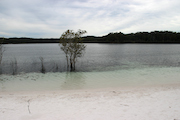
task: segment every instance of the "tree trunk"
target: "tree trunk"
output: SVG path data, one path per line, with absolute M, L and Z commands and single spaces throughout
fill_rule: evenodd
M 71 72 L 75 71 L 74 63 L 72 62 L 71 61 L 70 70 Z

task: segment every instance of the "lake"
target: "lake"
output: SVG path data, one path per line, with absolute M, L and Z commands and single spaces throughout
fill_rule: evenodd
M 67 72 L 66 61 L 65 55 L 60 49 L 59 44 L 14 44 L 4 45 L 6 50 L 4 53 L 3 59 L 1 67 L 1 91 L 16 90 L 29 90 L 33 89 L 36 90 L 73 89 L 92 89 L 99 88 L 118 87 L 129 86 L 142 85 L 167 84 L 175 84 L 180 82 L 179 77 L 180 79 L 179 71 L 180 73 L 180 45 L 176 44 L 99 44 L 85 44 L 87 45 L 85 53 L 83 57 L 78 59 L 76 66 L 76 72 Z M 41 74 L 41 64 L 40 57 L 43 58 L 43 62 L 45 67 L 46 74 Z M 17 86 L 21 85 L 21 87 Z

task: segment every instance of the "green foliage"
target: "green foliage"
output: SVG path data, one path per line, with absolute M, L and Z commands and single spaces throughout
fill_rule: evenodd
M 86 47 L 82 42 L 82 38 L 81 38 L 84 33 L 85 35 L 86 31 L 84 30 L 79 30 L 76 32 L 75 32 L 72 30 L 68 30 L 62 34 L 60 38 L 60 47 L 63 52 L 64 50 L 65 56 L 66 54 L 67 68 L 71 67 L 70 68 L 70 70 L 73 71 L 75 70 L 75 66 L 77 59 L 77 58 L 82 57 Z

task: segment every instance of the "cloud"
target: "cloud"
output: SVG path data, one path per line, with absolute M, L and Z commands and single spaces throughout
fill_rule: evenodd
M 0 25 L 1 27 L 0 32 L 0 36 L 9 37 L 48 37 L 50 38 L 59 37 L 65 30 L 70 29 L 76 30 L 80 29 L 87 30 L 88 34 L 86 35 L 94 35 L 99 36 L 108 34 L 110 32 L 122 32 L 127 33 L 141 31 L 166 30 L 168 30 L 180 32 L 180 14 L 179 16 L 180 8 L 180 0 L 150 0 L 146 1 L 138 0 L 82 0 L 67 0 L 65 1 L 59 0 L 2 0 L 0 2 Z
M 129 21 L 130 27 L 125 28 L 123 31 L 127 32 L 140 31 L 146 31 L 161 30 L 165 30 L 180 31 L 180 29 L 178 29 L 176 28 L 180 26 L 180 21 L 178 21 L 178 19 L 180 16 L 178 13 L 180 10 L 178 6 L 180 3 L 179 1 L 175 1 L 163 0 L 158 1 L 158 2 L 151 0 L 151 2 L 144 2 L 146 1 L 140 2 L 142 1 L 138 2 L 141 4 L 134 6 L 130 6 L 132 11 L 134 11 L 134 15 L 136 16 L 137 20 L 130 22 Z M 177 22 L 172 22 L 175 21 Z

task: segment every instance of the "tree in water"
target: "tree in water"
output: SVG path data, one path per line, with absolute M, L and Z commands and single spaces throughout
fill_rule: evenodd
M 59 43 L 61 50 L 65 53 L 66 57 L 68 71 L 70 67 L 70 71 L 75 71 L 75 65 L 77 61 L 77 58 L 82 57 L 85 51 L 86 45 L 85 46 L 82 42 L 82 35 L 86 33 L 86 31 L 84 30 L 79 30 L 76 32 L 75 32 L 72 30 L 68 30 L 66 31 L 61 35 L 60 40 L 60 45 Z

